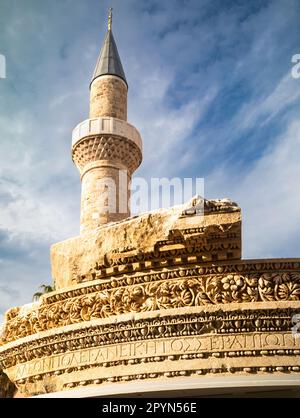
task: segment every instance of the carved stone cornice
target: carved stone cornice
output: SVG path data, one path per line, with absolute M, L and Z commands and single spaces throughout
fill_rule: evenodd
M 22 363 L 33 359 L 95 346 L 103 346 L 133 341 L 137 341 L 161 338 L 178 337 L 186 335 L 225 334 L 237 334 L 245 332 L 252 333 L 291 332 L 292 325 L 291 318 L 300 311 L 293 301 L 287 306 L 272 302 L 266 309 L 259 304 L 245 306 L 242 311 L 237 304 L 228 305 L 222 309 L 218 306 L 209 306 L 204 310 L 193 308 L 181 308 L 175 311 L 167 310 L 164 315 L 157 316 L 154 312 L 149 312 L 147 317 L 142 314 L 135 314 L 134 318 L 128 319 L 128 315 L 120 315 L 117 323 L 108 318 L 95 321 L 75 324 L 66 326 L 62 329 L 57 329 L 56 333 L 50 330 L 40 332 L 38 336 L 33 335 L 21 338 L 16 342 L 11 342 L 3 346 L 0 350 L 0 367 L 5 368 L 11 367 L 18 363 Z M 207 353 L 200 357 L 209 357 Z M 299 350 L 294 354 L 300 354 Z
M 154 312 L 120 316 L 116 322 L 110 318 L 67 326 L 61 329 L 46 331 L 8 344 L 0 349 L 0 367 L 4 367 L 22 392 L 29 394 L 42 393 L 49 391 L 61 390 L 86 385 L 145 379 L 187 377 L 195 375 L 265 373 L 299 373 L 300 338 L 295 338 L 291 332 L 291 319 L 299 310 L 299 302 L 268 302 L 269 309 L 258 303 L 244 304 L 241 310 L 238 303 L 221 306 L 209 306 L 202 310 L 198 307 L 164 311 L 158 314 Z
M 215 274 L 206 274 L 202 265 L 195 265 L 188 268 L 167 269 L 152 275 L 147 274 L 125 275 L 119 278 L 112 278 L 106 282 L 80 288 L 70 289 L 66 292 L 57 292 L 44 297 L 40 305 L 25 315 L 17 308 L 8 311 L 2 339 L 2 344 L 39 332 L 72 324 L 129 313 L 160 311 L 177 308 L 235 303 L 282 301 L 300 301 L 300 269 L 297 263 L 282 263 L 281 270 L 273 271 L 261 271 L 257 270 L 258 265 L 254 265 L 248 273 L 236 272 L 224 273 L 224 266 L 209 266 L 217 269 Z

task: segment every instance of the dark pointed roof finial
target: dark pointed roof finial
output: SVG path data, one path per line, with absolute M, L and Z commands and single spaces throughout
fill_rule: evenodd
M 108 24 L 108 31 L 111 31 L 112 29 L 112 16 L 113 8 L 109 8 Z
M 113 36 L 112 29 L 112 8 L 109 9 L 108 24 L 108 31 L 104 40 L 96 66 L 92 79 L 91 83 L 97 78 L 103 75 L 114 75 L 120 78 L 127 84 L 126 78 L 118 52 L 116 44 Z

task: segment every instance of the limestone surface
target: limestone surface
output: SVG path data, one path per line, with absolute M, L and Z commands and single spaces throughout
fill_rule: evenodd
M 209 200 L 196 196 L 188 203 L 168 209 L 161 209 L 134 217 L 130 216 L 128 187 L 134 172 L 142 162 L 142 141 L 137 129 L 127 123 L 127 82 L 113 36 L 110 13 L 109 29 L 91 82 L 90 118 L 80 123 L 73 131 L 72 158 L 78 169 L 82 183 L 80 235 L 54 245 L 51 249 L 51 267 L 56 291 L 41 296 L 40 302 L 10 309 L 0 330 L 0 368 L 17 387 L 19 396 L 30 396 L 65 391 L 66 397 L 72 388 L 116 386 L 115 394 L 121 384 L 143 383 L 168 388 L 168 382 L 198 382 L 201 387 L 211 387 L 217 376 L 226 380 L 234 374 L 245 381 L 247 376 L 273 376 L 285 386 L 287 374 L 300 382 L 300 259 L 241 260 L 241 209 L 229 199 Z M 0 374 L 0 391 L 7 391 L 9 387 Z M 116 193 L 107 193 L 111 186 Z

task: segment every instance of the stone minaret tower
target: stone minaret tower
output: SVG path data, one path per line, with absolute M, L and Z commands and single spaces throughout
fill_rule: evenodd
M 89 232 L 100 226 L 109 222 L 122 221 L 130 216 L 129 202 L 130 196 L 129 188 L 132 175 L 142 162 L 142 142 L 139 132 L 127 122 L 127 98 L 128 86 L 112 31 L 112 9 L 110 9 L 109 16 L 108 29 L 96 66 L 90 85 L 90 118 L 81 123 L 74 129 L 72 137 L 72 158 L 80 172 L 82 185 L 81 200 L 81 233 Z

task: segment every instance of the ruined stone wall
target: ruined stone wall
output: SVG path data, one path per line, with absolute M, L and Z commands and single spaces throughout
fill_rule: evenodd
M 300 259 L 241 260 L 241 215 L 239 205 L 227 200 L 204 200 L 198 197 L 187 204 L 138 216 L 123 222 L 113 223 L 52 247 L 52 267 L 56 285 L 54 292 L 43 295 L 39 302 L 28 309 L 16 307 L 7 311 L 0 346 L 0 367 L 16 385 L 20 393 L 29 396 L 64 391 L 85 386 L 107 389 L 112 383 L 135 384 L 139 388 L 142 380 L 149 385 L 167 385 L 170 379 L 181 385 L 200 378 L 204 386 L 216 378 L 238 377 L 264 380 L 266 376 L 272 375 L 284 386 L 288 374 L 294 381 L 299 381 L 300 347 L 299 329 L 294 327 L 300 308 Z M 92 170 L 94 181 L 99 167 Z M 202 202 L 203 214 L 198 213 Z

